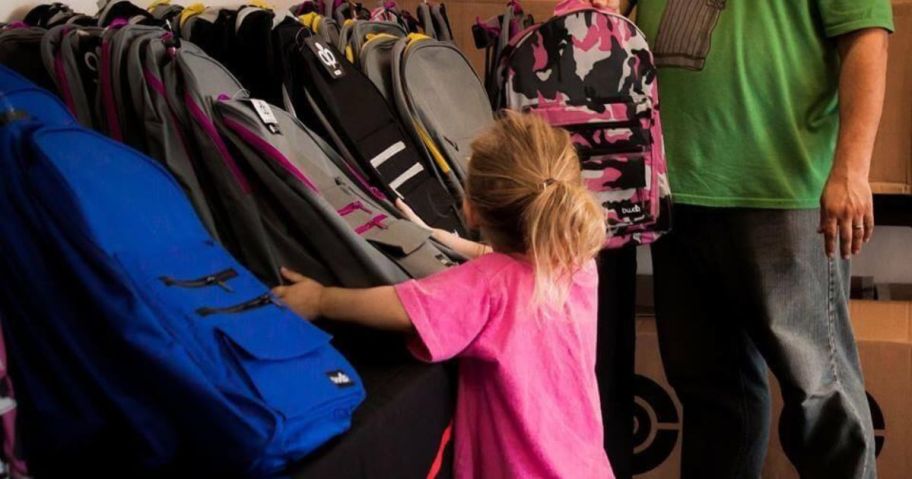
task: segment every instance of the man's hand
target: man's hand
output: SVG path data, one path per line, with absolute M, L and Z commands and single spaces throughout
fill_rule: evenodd
M 314 319 L 321 314 L 321 309 L 320 305 L 323 292 L 325 288 L 317 282 L 289 269 L 283 267 L 281 270 L 281 275 L 293 284 L 286 286 L 278 286 L 272 290 L 273 294 L 289 307 L 294 312 L 309 320 Z
M 827 181 L 821 200 L 821 215 L 820 232 L 824 234 L 826 252 L 829 257 L 834 257 L 837 250 L 837 237 L 840 241 L 842 258 L 846 258 L 859 253 L 863 244 L 871 239 L 874 228 L 873 197 L 867 178 L 860 175 L 848 175 L 834 172 Z
M 606 9 L 620 10 L 620 0 L 589 0 L 594 7 L 602 9 Z

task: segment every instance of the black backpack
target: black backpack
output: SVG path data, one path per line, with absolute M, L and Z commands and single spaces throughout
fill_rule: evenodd
M 335 146 L 345 159 L 355 164 L 389 198 L 402 197 L 426 223 L 432 226 L 450 231 L 464 231 L 457 200 L 450 194 L 428 159 L 422 156 L 400 123 L 396 114 L 372 82 L 340 54 L 338 50 L 305 28 L 288 25 L 283 32 L 281 44 L 284 50 L 285 84 L 294 110 L 306 123 L 316 126 Z

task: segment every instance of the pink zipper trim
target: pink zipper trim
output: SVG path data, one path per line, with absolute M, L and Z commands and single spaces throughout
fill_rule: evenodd
M 147 69 L 144 69 L 143 73 L 146 81 L 153 90 L 160 95 L 165 96 L 166 94 L 165 88 L 162 81 L 153 73 Z
M 172 120 L 172 128 L 176 133 L 186 154 L 190 155 L 191 149 L 184 132 L 180 126 L 180 122 L 176 114 L 169 103 L 166 101 L 168 112 Z M 166 98 L 167 96 L 163 82 L 153 73 L 147 69 L 144 69 L 143 73 L 146 81 L 150 88 L 163 98 Z
M 76 109 L 74 99 L 68 83 L 61 52 L 58 50 L 54 58 L 54 67 L 61 92 L 64 101 L 71 114 L 75 117 L 77 117 Z M 71 31 L 71 27 L 64 27 L 59 37 L 61 39 Z
M 302 182 L 307 187 L 315 193 L 320 194 L 317 186 L 298 168 L 287 159 L 279 150 L 269 143 L 258 136 L 239 122 L 230 118 L 224 118 L 225 125 L 234 131 L 246 142 L 258 150 L 276 161 L 287 171 Z
M 361 201 L 357 200 L 353 202 L 338 210 L 337 211 L 340 216 L 346 216 L 356 211 L 362 211 L 369 214 L 373 212 L 365 207 Z
M 101 69 L 100 76 L 103 95 L 104 109 L 106 114 L 109 132 L 112 138 L 118 141 L 123 141 L 123 136 L 116 109 L 115 100 L 113 96 L 113 88 L 111 84 L 110 51 L 110 42 L 106 40 L 102 43 L 101 62 Z
M 382 222 L 389 217 L 384 214 L 380 214 L 375 216 L 370 219 L 365 223 L 359 227 L 355 228 L 355 232 L 359 235 L 361 235 L 365 233 L 374 227 L 382 229 L 386 229 Z
M 370 185 L 366 178 L 346 161 L 343 158 L 342 162 L 346 168 L 355 178 L 365 191 L 369 192 L 376 199 L 383 201 L 387 201 L 387 198 L 384 193 L 377 188 Z
M 199 124 L 214 143 L 221 156 L 223 161 L 233 176 L 244 193 L 249 194 L 251 190 L 249 183 L 235 162 L 222 138 L 218 133 L 215 127 L 198 105 L 193 101 L 188 92 L 185 92 L 184 99 L 189 112 L 196 122 Z
M 76 108 L 70 87 L 68 83 L 63 63 L 62 55 L 58 52 L 54 59 L 54 68 L 58 78 L 59 86 L 61 93 L 66 104 L 71 113 L 74 117 L 77 116 Z

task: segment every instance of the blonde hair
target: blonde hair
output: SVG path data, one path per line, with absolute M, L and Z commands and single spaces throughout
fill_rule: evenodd
M 473 142 L 466 184 L 466 198 L 476 215 L 483 234 L 496 250 L 506 253 L 525 254 L 535 270 L 535 300 L 555 305 L 564 300 L 571 284 L 573 274 L 595 256 L 604 243 L 606 232 L 604 212 L 583 184 L 578 158 L 567 131 L 554 128 L 536 116 L 509 113 Z

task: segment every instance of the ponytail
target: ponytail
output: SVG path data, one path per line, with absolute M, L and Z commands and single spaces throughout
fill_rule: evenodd
M 523 220 L 525 241 L 528 247 L 527 253 L 535 271 L 535 297 L 541 301 L 548 303 L 560 302 L 565 298 L 572 275 L 597 253 L 603 245 L 605 234 L 604 213 L 587 190 L 579 184 L 556 180 L 552 182 L 547 181 L 542 184 L 542 191 L 530 202 L 525 211 Z
M 484 234 L 498 252 L 524 254 L 535 271 L 535 297 L 538 302 L 557 305 L 566 297 L 573 275 L 598 253 L 605 240 L 605 214 L 583 184 L 578 158 L 566 131 L 553 128 L 536 116 L 509 113 L 473 143 L 466 190 L 468 202 L 475 211 Z

